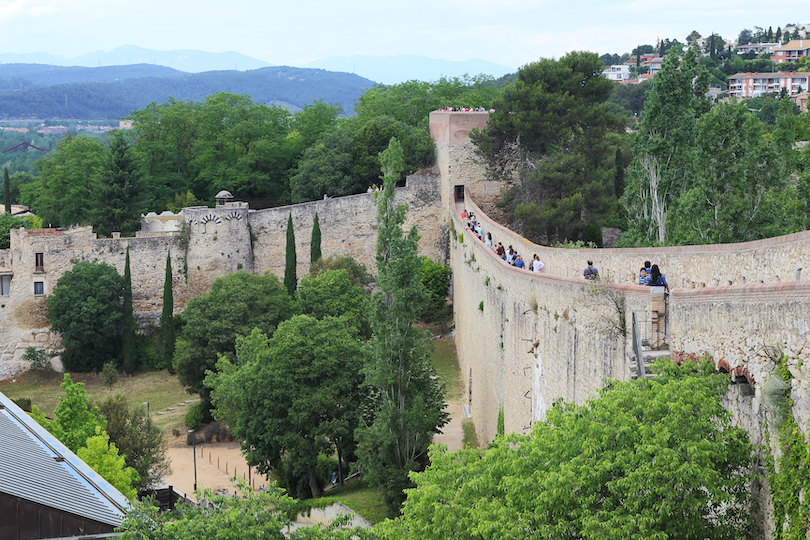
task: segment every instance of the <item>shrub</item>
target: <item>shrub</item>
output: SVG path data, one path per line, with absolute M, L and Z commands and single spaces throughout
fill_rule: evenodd
M 18 398 L 13 400 L 15 404 L 16 404 L 22 409 L 27 412 L 32 412 L 32 402 L 31 398 Z
M 116 367 L 113 362 L 108 362 L 103 365 L 101 376 L 103 384 L 111 389 L 118 381 L 118 372 Z
M 203 418 L 203 413 L 200 407 L 200 403 L 195 403 L 190 405 L 186 414 L 184 418 L 184 423 L 187 428 L 196 430 L 202 422 Z
M 44 350 L 38 350 L 30 346 L 26 348 L 22 358 L 25 361 L 30 362 L 30 370 L 43 371 L 52 369 L 49 356 Z

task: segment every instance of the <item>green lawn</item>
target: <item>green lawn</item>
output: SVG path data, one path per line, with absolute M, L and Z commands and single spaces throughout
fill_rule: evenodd
M 130 377 L 123 377 L 110 389 L 103 385 L 101 376 L 88 373 L 72 373 L 71 377 L 74 382 L 83 382 L 88 396 L 92 400 L 101 400 L 110 393 L 121 392 L 125 394 L 130 407 L 143 406 L 143 402 L 149 402 L 152 418 L 164 429 L 172 427 L 176 424 L 182 425 L 182 417 L 185 413 L 185 402 L 196 397 L 186 393 L 184 387 L 177 381 L 177 377 L 164 370 L 134 375 Z M 37 405 L 44 414 L 51 416 L 64 392 L 60 386 L 64 375 L 54 372 L 28 372 L 19 374 L 12 379 L 0 381 L 0 391 L 11 399 L 24 398 L 31 398 L 33 405 Z
M 383 521 L 387 516 L 387 508 L 383 501 L 381 494 L 375 489 L 369 486 L 362 479 L 356 479 L 350 483 L 333 489 L 327 492 L 325 497 L 317 502 L 320 507 L 323 504 L 328 505 L 334 502 L 339 502 L 344 504 L 373 524 Z
M 448 401 L 459 401 L 462 397 L 462 389 L 459 365 L 457 361 L 455 343 L 453 339 L 448 338 L 432 339 L 435 349 L 432 358 L 432 363 L 441 379 L 446 385 Z

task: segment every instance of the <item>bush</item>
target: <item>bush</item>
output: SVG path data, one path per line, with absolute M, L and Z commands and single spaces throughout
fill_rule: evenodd
M 325 486 L 330 484 L 332 473 L 338 471 L 338 461 L 323 454 L 319 454 L 317 460 L 316 470 L 319 486 L 321 489 Z
M 595 223 L 591 222 L 585 226 L 583 233 L 583 239 L 584 243 L 589 245 L 593 244 L 600 248 L 603 247 L 603 241 L 602 232 L 600 226 Z
M 111 362 L 106 362 L 103 366 L 101 375 L 103 384 L 111 389 L 118 381 L 119 375 L 115 364 Z
M 190 405 L 186 414 L 184 418 L 184 423 L 187 428 L 196 430 L 203 421 L 203 412 L 200 407 L 200 403 L 195 403 Z
M 52 369 L 49 356 L 44 350 L 38 350 L 30 346 L 25 349 L 22 359 L 25 361 L 30 362 L 30 370 L 43 371 Z
M 31 398 L 17 398 L 12 401 L 19 406 L 23 410 L 27 412 L 32 412 L 32 402 Z

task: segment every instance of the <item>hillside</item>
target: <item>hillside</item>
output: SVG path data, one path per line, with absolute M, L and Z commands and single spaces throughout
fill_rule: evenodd
M 210 94 L 222 91 L 250 95 L 254 101 L 280 105 L 294 111 L 317 100 L 340 104 L 348 115 L 352 113 L 354 101 L 374 82 L 352 74 L 283 66 L 262 68 L 249 71 L 212 71 L 194 74 L 180 72 L 169 68 L 145 64 L 96 68 L 64 67 L 22 64 L 0 65 L 0 119 L 70 119 L 99 120 L 120 118 L 153 102 L 163 102 L 171 97 L 179 101 L 203 99 Z

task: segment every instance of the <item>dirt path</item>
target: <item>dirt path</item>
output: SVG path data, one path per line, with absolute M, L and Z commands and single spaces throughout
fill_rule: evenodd
M 205 443 L 196 445 L 197 488 L 202 489 L 226 489 L 233 493 L 233 486 L 234 468 L 239 479 L 244 477 L 247 482 L 248 468 L 246 462 L 239 449 L 239 442 L 227 442 L 225 443 Z M 190 446 L 181 441 L 170 446 L 167 453 L 171 462 L 172 472 L 166 479 L 167 483 L 176 487 L 188 495 L 193 495 L 194 473 L 194 455 Z M 268 485 L 266 478 L 252 469 L 251 474 L 252 483 L 255 489 Z
M 464 440 L 464 434 L 462 426 L 463 414 L 461 403 L 460 401 L 455 400 L 449 402 L 445 410 L 450 414 L 450 422 L 442 428 L 443 433 L 435 435 L 433 439 L 433 443 L 439 443 L 447 445 L 449 451 L 454 451 L 464 447 L 463 438 Z

